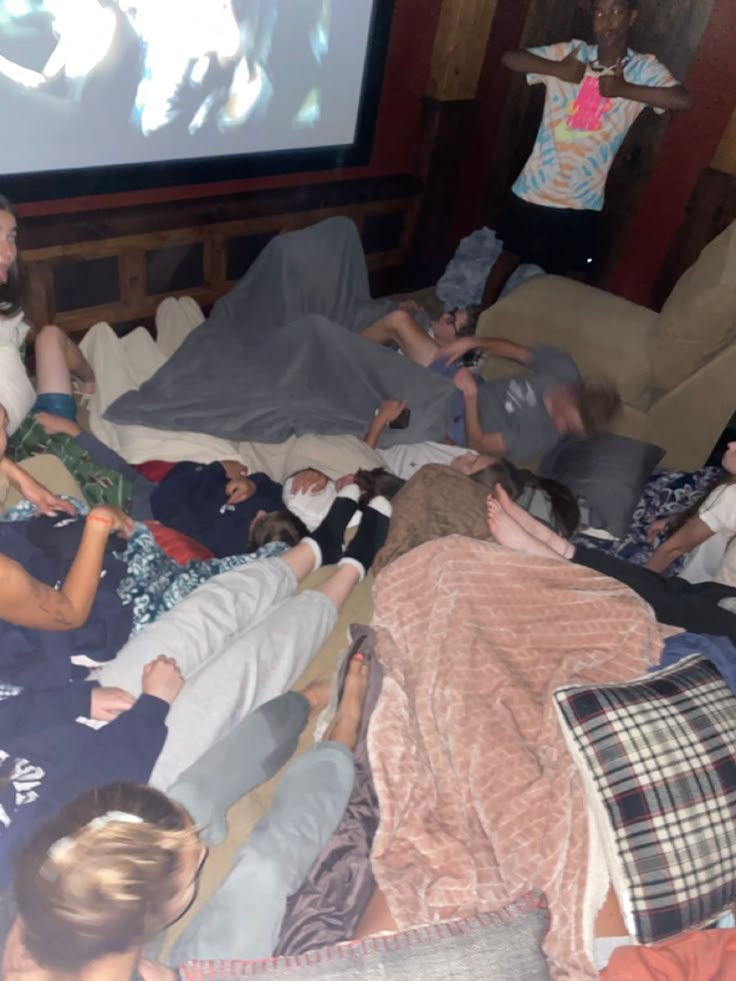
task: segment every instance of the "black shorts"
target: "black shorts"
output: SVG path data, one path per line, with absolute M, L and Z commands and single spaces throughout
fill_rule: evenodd
M 574 271 L 584 271 L 596 262 L 599 242 L 600 212 L 591 210 L 562 209 L 532 204 L 511 193 L 497 223 L 496 235 L 503 241 L 504 250 L 519 256 L 522 261 L 537 264 L 550 273 L 561 274 Z

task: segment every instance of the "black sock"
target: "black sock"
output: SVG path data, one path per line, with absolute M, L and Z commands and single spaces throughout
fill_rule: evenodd
M 363 573 L 368 571 L 377 553 L 385 542 L 389 528 L 391 509 L 391 505 L 385 497 L 375 497 L 364 510 L 361 523 L 355 536 L 346 549 L 341 562 L 359 565 Z
M 307 538 L 319 551 L 318 564 L 334 564 L 341 558 L 343 542 L 345 531 L 357 508 L 357 501 L 361 492 L 356 484 L 350 484 L 339 492 L 332 504 L 328 513 L 321 523 Z

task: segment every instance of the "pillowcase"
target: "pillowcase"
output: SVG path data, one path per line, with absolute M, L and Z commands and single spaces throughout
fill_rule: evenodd
M 542 460 L 539 469 L 540 476 L 554 479 L 568 487 L 574 493 L 583 497 L 590 506 L 591 526 L 604 529 L 619 538 L 624 537 L 647 479 L 664 455 L 664 451 L 658 446 L 616 434 L 603 432 L 583 439 L 566 438 Z
M 555 691 L 555 702 L 568 745 L 579 771 L 627 929 L 641 943 L 657 942 L 717 919 L 736 899 L 736 700 L 713 664 L 696 654 L 667 669 L 627 683 L 604 686 L 568 686 Z
M 194 560 L 204 561 L 215 557 L 213 552 L 207 547 L 188 536 L 157 521 L 151 520 L 143 522 L 150 530 L 156 543 L 167 556 L 181 565 L 185 565 Z
M 282 979 L 293 978 L 303 981 L 445 981 L 450 977 L 455 981 L 505 981 L 513 977 L 528 981 L 548 981 L 550 975 L 540 945 L 549 925 L 549 914 L 543 897 L 538 892 L 531 892 L 500 911 L 369 938 L 315 950 L 306 954 L 255 961 L 191 962 L 180 967 L 181 977 L 187 981 L 228 981 L 265 976 Z

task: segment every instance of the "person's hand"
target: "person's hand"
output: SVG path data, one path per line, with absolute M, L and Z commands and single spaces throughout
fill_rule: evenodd
M 142 981 L 177 981 L 177 976 L 174 971 L 158 962 L 143 959 L 138 965 L 138 973 Z
M 449 341 L 440 348 L 436 360 L 440 360 L 448 364 L 452 363 L 478 347 L 478 342 L 477 338 L 471 337 L 458 337 Z
M 385 426 L 397 419 L 407 406 L 407 400 L 387 399 L 380 404 L 375 417 Z
M 48 435 L 63 433 L 75 438 L 81 434 L 81 428 L 78 424 L 73 421 L 63 417 L 46 412 L 39 412 L 34 415 L 34 417 Z
M 128 692 L 118 687 L 98 687 L 92 689 L 90 717 L 95 720 L 108 722 L 113 720 L 122 713 L 130 709 L 135 702 L 135 698 Z
M 352 483 L 356 483 L 355 474 L 351 474 L 344 475 L 336 480 L 335 483 L 336 490 L 338 493 L 345 487 Z
M 75 507 L 70 501 L 66 501 L 54 494 L 27 473 L 23 473 L 18 479 L 18 489 L 23 498 L 36 507 L 37 511 L 44 515 L 55 515 L 61 512 L 73 515 L 77 514 Z
M 647 531 L 647 541 L 652 544 L 656 539 L 667 527 L 671 519 L 668 517 L 662 517 L 652 522 Z
M 325 474 L 315 469 L 308 468 L 300 471 L 293 475 L 291 490 L 293 494 L 315 494 L 320 493 L 327 487 L 328 479 Z
M 171 704 L 178 696 L 185 682 L 176 661 L 172 658 L 164 655 L 159 655 L 155 660 L 147 664 L 143 669 L 142 682 L 142 691 L 146 694 L 157 697 Z
M 453 377 L 453 382 L 455 386 L 466 395 L 470 395 L 477 394 L 478 386 L 476 378 L 468 368 L 460 368 Z
M 255 486 L 252 480 L 246 476 L 239 476 L 229 480 L 226 485 L 225 490 L 228 505 L 235 505 L 241 503 L 251 497 L 255 491 Z
M 577 84 L 581 82 L 585 74 L 585 65 L 578 57 L 581 48 L 578 46 L 571 51 L 566 57 L 558 62 L 557 77 L 562 81 L 573 84 Z
M 619 98 L 624 98 L 626 93 L 627 83 L 624 76 L 624 68 L 620 63 L 613 72 L 600 75 L 598 79 L 599 93 L 601 97 L 610 99 Z
M 107 505 L 102 505 L 94 508 L 90 511 L 87 517 L 87 521 L 107 524 L 110 535 L 115 533 L 126 539 L 130 538 L 135 528 L 135 521 L 120 508 Z

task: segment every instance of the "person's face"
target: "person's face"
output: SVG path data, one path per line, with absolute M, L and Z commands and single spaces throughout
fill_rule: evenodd
M 10 272 L 17 259 L 17 226 L 15 218 L 8 211 L 0 211 L 0 286 L 7 282 Z
M 460 309 L 454 311 L 445 313 L 437 320 L 433 324 L 433 330 L 435 338 L 440 345 L 445 344 L 454 339 L 461 334 L 463 330 L 467 328 L 469 321 L 469 315 L 466 309 Z
M 545 402 L 551 421 L 558 432 L 584 435 L 585 429 L 580 411 L 578 399 L 573 389 L 567 386 L 563 386 L 550 392 L 545 398 Z
M 594 0 L 592 13 L 594 35 L 597 43 L 606 49 L 625 45 L 627 40 L 629 31 L 635 22 L 638 11 L 630 9 L 626 0 Z
M 736 441 L 728 443 L 721 462 L 722 468 L 732 475 L 736 475 Z

